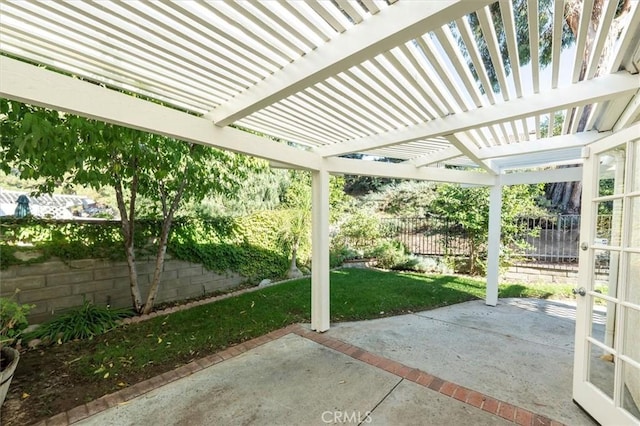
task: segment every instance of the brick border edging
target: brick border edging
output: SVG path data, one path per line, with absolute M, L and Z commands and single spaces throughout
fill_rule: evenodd
M 194 361 L 175 369 L 120 390 L 38 422 L 35 426 L 67 426 L 145 394 L 155 389 L 219 363 L 286 335 L 292 333 L 339 352 L 439 393 L 522 426 L 565 426 L 561 423 L 547 417 L 453 383 L 449 382 L 420 370 L 372 353 L 353 345 L 308 329 L 298 324 L 293 324 L 261 336 L 227 348 L 222 351 Z
M 449 397 L 507 420 L 521 426 L 564 426 L 563 424 L 547 417 L 484 394 L 444 380 L 423 371 L 375 354 L 358 347 L 331 337 L 309 330 L 297 324 L 289 327 L 293 333 L 378 368 Z

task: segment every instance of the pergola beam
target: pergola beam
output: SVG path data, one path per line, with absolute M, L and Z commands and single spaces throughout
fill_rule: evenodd
M 580 133 L 563 135 L 512 144 L 480 149 L 477 152 L 477 157 L 482 160 L 514 156 L 524 156 L 536 153 L 556 151 L 571 148 L 581 147 L 586 145 L 611 134 L 611 132 L 602 132 L 590 131 Z
M 528 172 L 510 173 L 501 175 L 501 179 L 500 184 L 505 185 L 532 184 L 547 183 L 582 181 L 582 166 L 578 167 L 560 168 Z
M 295 93 L 377 55 L 387 51 L 409 40 L 476 10 L 491 2 L 487 0 L 475 1 L 452 0 L 448 1 L 409 2 L 400 2 L 392 7 L 383 10 L 344 33 L 339 37 L 325 44 L 258 83 L 231 100 L 206 114 L 205 117 L 213 120 L 217 126 L 225 126 L 264 108 Z
M 522 119 L 532 116 L 586 104 L 599 102 L 617 97 L 632 94 L 640 88 L 640 79 L 624 71 L 589 80 L 539 93 L 498 104 L 448 116 L 398 130 L 331 145 L 315 149 L 318 153 L 325 157 L 336 156 L 357 152 L 368 151 L 416 140 L 448 135 L 505 122 Z
M 496 184 L 496 177 L 486 173 L 439 168 L 427 167 L 419 167 L 406 163 L 393 163 L 374 161 L 370 161 L 342 158 L 327 158 L 324 162 L 327 171 L 333 174 L 347 174 L 417 180 L 474 185 L 482 185 L 484 186 Z
M 90 83 L 6 57 L 0 55 L 0 97 L 11 99 L 78 115 L 186 141 L 215 147 L 305 169 L 318 170 L 321 158 L 310 152 L 288 146 L 238 129 L 217 127 L 209 120 Z
M 617 131 L 623 129 L 635 121 L 640 114 L 640 90 L 638 90 L 632 99 L 626 107 L 615 124 L 612 130 Z

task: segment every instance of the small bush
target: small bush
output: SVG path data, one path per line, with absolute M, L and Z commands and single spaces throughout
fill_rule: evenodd
M 52 341 L 56 341 L 60 343 L 76 339 L 85 339 L 102 334 L 116 327 L 118 320 L 132 316 L 133 312 L 129 309 L 117 309 L 113 310 L 108 307 L 98 306 L 90 302 L 85 300 L 82 306 L 71 310 L 50 322 L 43 325 L 36 329 L 29 337 Z
M 381 268 L 391 269 L 395 266 L 403 263 L 407 256 L 406 250 L 402 243 L 398 241 L 393 241 L 383 240 L 372 250 L 364 254 L 368 257 L 373 257 L 377 259 L 377 266 Z
M 13 297 L 9 298 L 4 298 L 0 298 L 0 347 L 6 344 L 12 344 L 20 337 L 23 331 L 28 325 L 27 314 L 34 305 L 21 304 L 16 301 Z
M 331 249 L 330 254 L 330 266 L 332 268 L 341 266 L 344 261 L 354 259 L 363 258 L 363 252 L 352 249 L 346 246 L 339 246 Z
M 437 258 L 412 255 L 405 256 L 404 262 L 393 267 L 394 270 L 413 271 L 423 273 L 435 273 L 442 274 L 451 272 L 443 261 L 439 261 Z

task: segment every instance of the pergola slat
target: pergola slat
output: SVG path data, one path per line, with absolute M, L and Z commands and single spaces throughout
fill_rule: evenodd
M 539 53 L 539 19 L 538 0 L 528 0 L 527 5 L 528 17 L 530 57 L 532 74 L 532 84 L 534 93 L 538 93 L 540 90 L 540 79 L 539 72 L 540 68 Z
M 580 80 L 584 79 L 584 72 L 586 69 L 587 64 L 584 62 L 586 54 L 586 47 L 587 37 L 591 23 L 590 18 L 593 12 L 594 0 L 582 0 L 582 12 L 579 14 L 580 18 L 578 29 L 578 33 L 576 42 L 575 55 L 573 66 L 573 71 L 572 82 L 574 83 Z
M 552 44 L 552 71 L 551 88 L 556 89 L 558 86 L 559 75 L 560 69 L 560 56 L 562 41 L 562 34 L 564 22 L 564 1 L 556 1 L 554 4 L 553 21 Z
M 478 20 L 484 36 L 491 59 L 500 87 L 500 91 L 504 100 L 506 101 L 511 99 L 507 82 L 506 70 L 505 70 L 499 49 L 498 41 L 494 25 L 490 15 L 489 7 L 487 6 L 477 12 Z
M 523 95 L 521 78 L 520 73 L 520 63 L 517 46 L 516 45 L 518 41 L 517 39 L 512 3 L 510 0 L 500 0 L 500 9 L 505 33 L 505 37 L 507 44 L 511 73 L 514 81 L 517 97 L 522 97 Z

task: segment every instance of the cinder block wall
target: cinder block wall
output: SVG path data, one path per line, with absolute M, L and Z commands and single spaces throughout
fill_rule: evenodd
M 67 263 L 57 260 L 31 265 L 14 265 L 5 270 L 0 270 L 0 296 L 9 297 L 18 289 L 17 300 L 21 303 L 35 304 L 29 316 L 30 323 L 38 323 L 51 319 L 62 310 L 82 305 L 84 298 L 100 305 L 109 305 L 117 308 L 131 306 L 130 285 L 127 263 L 93 259 L 71 261 Z M 156 303 L 175 301 L 199 296 L 216 291 L 231 288 L 243 282 L 247 279 L 235 273 L 220 274 L 205 269 L 202 265 L 171 259 L 167 259 L 164 264 L 158 296 Z M 154 259 L 137 259 L 138 278 L 143 297 L 146 297 L 149 284 L 152 279 L 154 267 Z

